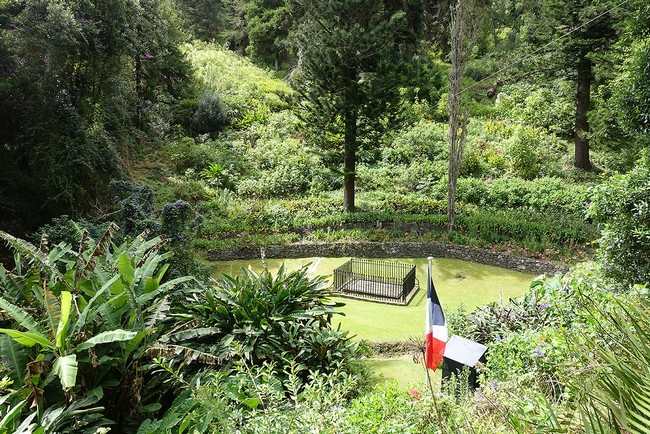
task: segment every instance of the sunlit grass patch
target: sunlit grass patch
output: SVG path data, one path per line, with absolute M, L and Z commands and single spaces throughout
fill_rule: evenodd
M 524 294 L 534 276 L 527 273 L 453 259 L 434 258 L 432 265 L 434 283 L 444 310 L 451 311 L 462 305 L 469 311 L 489 302 L 502 300 L 506 302 L 511 298 L 518 297 Z M 342 328 L 356 335 L 356 339 L 385 342 L 407 340 L 412 337 L 420 338 L 423 334 L 425 317 L 424 307 L 427 275 L 427 260 L 423 258 L 396 258 L 391 261 L 413 264 L 417 266 L 417 276 L 421 289 L 408 306 L 400 306 L 343 298 L 339 299 L 346 304 L 339 311 L 345 315 L 333 318 L 334 326 L 340 323 Z M 331 276 L 334 269 L 350 258 L 302 258 L 300 259 L 266 259 L 266 264 L 270 271 L 275 273 L 281 264 L 285 263 L 288 269 L 295 269 L 310 263 L 316 263 L 315 274 Z M 240 260 L 211 263 L 214 277 L 218 278 L 222 273 L 236 274 L 240 268 L 251 268 L 256 271 L 262 271 L 262 260 Z

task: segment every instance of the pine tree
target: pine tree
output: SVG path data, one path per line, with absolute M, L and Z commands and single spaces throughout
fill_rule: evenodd
M 397 37 L 406 25 L 406 16 L 403 11 L 388 10 L 382 2 L 373 0 L 324 0 L 303 5 L 306 12 L 297 32 L 299 64 L 298 71 L 305 100 L 303 118 L 310 132 L 311 141 L 322 150 L 333 150 L 337 153 L 329 162 L 343 165 L 344 191 L 344 209 L 348 212 L 355 211 L 355 177 L 357 153 L 361 145 L 370 147 L 376 145 L 371 136 L 396 117 L 399 82 L 398 70 L 406 44 L 401 44 Z
M 544 68 L 553 70 L 576 83 L 576 113 L 574 135 L 575 157 L 574 164 L 576 168 L 591 170 L 588 113 L 591 103 L 591 90 L 594 78 L 594 68 L 599 59 L 599 55 L 609 49 L 615 43 L 617 36 L 615 25 L 617 12 L 613 2 L 608 0 L 596 2 L 589 0 L 547 0 L 539 6 L 538 11 L 528 24 L 532 30 L 525 39 L 534 47 L 548 46 L 545 55 L 538 58 L 538 62 L 544 62 Z

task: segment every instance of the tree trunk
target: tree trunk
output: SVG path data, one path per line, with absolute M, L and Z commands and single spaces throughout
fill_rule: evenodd
M 355 212 L 355 182 L 356 160 L 356 146 L 357 124 L 357 119 L 356 112 L 349 108 L 344 115 L 345 130 L 344 137 L 344 199 L 343 204 L 345 212 Z
M 136 54 L 135 59 L 135 69 L 134 73 L 135 77 L 135 88 L 137 97 L 136 112 L 136 124 L 139 129 L 144 129 L 143 122 L 144 102 L 143 77 L 144 73 L 143 71 L 141 59 L 139 54 Z
M 449 71 L 448 99 L 447 101 L 449 113 L 449 152 L 448 179 L 447 228 L 449 232 L 453 231 L 455 220 L 455 197 L 457 180 L 459 176 L 463 152 L 467 135 L 468 116 L 464 105 L 462 93 L 462 78 L 464 74 L 466 62 L 470 56 L 475 40 L 480 19 L 476 14 L 479 10 L 474 3 L 466 4 L 465 0 L 459 0 L 452 10 L 451 17 L 451 45 L 450 55 L 451 67 Z
M 589 140 L 586 136 L 590 129 L 587 116 L 590 104 L 590 90 L 592 74 L 592 61 L 583 55 L 579 60 L 577 68 L 577 85 L 576 108 L 575 133 L 574 137 L 575 149 L 575 157 L 574 164 L 576 168 L 588 170 L 592 169 L 589 153 Z

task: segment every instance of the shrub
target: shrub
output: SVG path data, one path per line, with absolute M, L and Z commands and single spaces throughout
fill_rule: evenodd
M 248 60 L 228 50 L 209 43 L 195 42 L 191 45 L 185 45 L 185 52 L 196 70 L 198 78 L 209 91 L 218 94 L 228 118 L 240 128 L 268 118 L 273 113 L 287 108 L 294 92 L 287 83 L 280 79 L 274 78 L 271 73 L 255 66 Z
M 174 253 L 170 263 L 172 267 L 171 277 L 175 277 L 192 274 L 196 275 L 199 270 L 191 248 L 191 242 L 194 237 L 200 221 L 199 217 L 191 206 L 186 201 L 178 200 L 177 202 L 163 206 L 160 212 L 160 218 L 159 233 L 165 236 L 168 240 L 168 250 Z
M 434 410 L 432 401 L 425 396 L 421 399 L 421 395 L 411 395 L 408 391 L 399 389 L 396 384 L 392 383 L 378 388 L 372 393 L 367 394 L 352 402 L 345 414 L 344 424 L 341 428 L 340 432 L 360 434 L 369 432 L 387 434 L 426 432 L 435 424 Z M 414 366 L 414 370 L 420 367 Z
M 207 161 L 214 161 L 213 156 L 209 149 L 201 145 L 194 139 L 190 137 L 183 137 L 170 143 L 170 150 L 171 152 L 170 159 L 174 164 L 175 173 L 184 173 L 189 168 L 198 169 L 202 168 Z
M 513 426 L 534 427 L 536 432 L 561 432 L 577 430 L 598 433 L 628 432 L 642 433 L 647 430 L 646 418 L 647 409 L 638 403 L 648 399 L 646 367 L 650 358 L 647 346 L 643 344 L 648 338 L 647 289 L 641 287 L 629 294 L 611 293 L 603 282 L 600 268 L 587 268 L 568 278 L 534 283 L 527 297 L 538 297 L 551 310 L 561 309 L 551 313 L 551 318 L 561 318 L 566 326 L 539 328 L 535 321 L 521 332 L 508 335 L 489 347 L 488 369 L 484 371 L 484 381 L 493 381 L 494 390 L 515 392 L 518 408 L 508 417 Z M 531 400 L 522 396 L 537 396 L 542 391 L 546 397 Z M 556 393 L 563 389 L 561 396 Z
M 518 126 L 514 131 L 513 135 L 509 140 L 507 146 L 507 157 L 511 171 L 516 175 L 526 179 L 533 179 L 540 175 L 545 160 L 543 152 L 545 148 L 543 138 L 545 136 L 542 130 L 532 128 L 523 126 Z
M 153 207 L 154 193 L 152 188 L 146 184 L 139 186 L 127 181 L 113 181 L 111 184 L 116 196 L 116 201 L 120 207 L 120 217 L 117 221 L 125 236 L 133 236 L 141 233 L 146 230 L 156 230 L 158 227 L 154 219 Z
M 583 245 L 592 241 L 597 235 L 593 227 L 587 225 L 582 220 L 570 219 L 558 214 L 552 214 L 540 215 L 534 212 L 522 210 L 507 212 L 484 213 L 470 216 L 458 215 L 458 231 L 490 244 L 508 242 L 513 239 L 522 245 L 529 246 L 535 251 L 541 251 L 559 246 Z M 534 247 L 544 246 L 540 249 Z
M 614 303 L 616 308 L 611 311 L 602 310 L 602 306 L 586 300 L 590 309 L 592 321 L 600 324 L 603 330 L 612 331 L 615 336 L 611 339 L 602 339 L 600 334 L 591 335 L 586 339 L 581 339 L 574 336 L 572 342 L 578 352 L 590 354 L 584 374 L 574 381 L 574 387 L 582 394 L 582 398 L 578 403 L 581 418 L 586 427 L 594 428 L 598 427 L 600 432 L 623 432 L 623 430 L 639 434 L 647 431 L 648 408 L 642 404 L 650 399 L 649 384 L 646 367 L 650 361 L 650 351 L 646 343 L 649 338 L 650 314 L 648 307 L 647 290 L 645 294 L 634 296 L 630 298 L 620 297 Z
M 219 131 L 228 124 L 228 117 L 217 93 L 205 91 L 199 101 L 197 109 L 193 116 L 192 121 L 193 130 L 198 134 L 213 133 Z
M 602 235 L 599 241 L 598 257 L 606 271 L 625 285 L 631 285 L 637 283 L 650 283 L 650 216 L 650 153 L 646 151 L 633 170 L 625 174 L 613 176 L 602 184 L 593 188 L 591 192 L 592 199 L 587 212 L 588 218 L 601 227 Z
M 481 179 L 473 178 L 459 178 L 457 182 L 456 198 L 460 202 L 462 202 L 480 205 L 489 203 L 489 197 L 490 185 Z
M 236 186 L 237 191 L 242 195 L 259 198 L 266 198 L 278 196 L 288 196 L 306 192 L 311 186 L 312 173 L 319 165 L 319 159 L 312 153 L 294 136 L 295 116 L 287 112 L 272 114 L 269 121 L 269 125 L 261 124 L 251 127 L 246 133 L 244 139 L 250 146 L 246 149 L 246 176 L 242 178 Z
M 331 170 L 321 166 L 313 167 L 310 184 L 310 191 L 313 193 L 317 193 L 342 189 L 343 185 L 343 177 Z
M 272 363 L 281 373 L 294 363 L 299 368 L 301 378 L 306 379 L 310 372 L 327 374 L 339 369 L 348 371 L 359 349 L 343 331 L 331 329 L 330 319 L 339 304 L 330 301 L 331 292 L 323 277 L 309 277 L 307 266 L 288 274 L 282 266 L 275 277 L 266 270 L 259 275 L 244 269 L 237 277 L 225 276 L 217 284 L 204 292 L 192 294 L 186 303 L 187 308 L 183 310 L 183 317 L 191 329 L 168 336 L 169 342 L 185 342 L 197 350 L 207 354 L 220 354 L 226 363 L 242 360 L 259 366 L 264 363 Z
M 236 187 L 239 194 L 245 196 L 257 198 L 286 197 L 298 194 L 307 191 L 309 187 L 309 176 L 304 173 L 306 166 L 298 165 L 281 165 L 265 171 L 261 171 L 252 176 L 240 180 Z
M 524 180 L 517 178 L 500 178 L 491 183 L 481 201 L 475 203 L 493 207 L 497 209 L 510 208 L 527 208 L 542 211 L 560 211 L 576 217 L 581 217 L 584 209 L 584 205 L 588 196 L 588 187 L 569 183 L 565 180 L 551 177 L 545 177 L 532 180 Z M 473 195 L 469 198 L 476 199 L 478 195 Z
M 241 365 L 231 369 L 201 375 L 189 384 L 161 419 L 144 421 L 137 434 L 175 434 L 181 432 L 190 432 L 195 434 L 235 432 L 245 434 L 299 434 L 324 429 L 334 429 L 342 424 L 344 413 L 343 404 L 358 393 L 363 384 L 359 377 L 340 372 L 324 375 L 312 375 L 306 383 L 289 369 L 288 375 L 279 375 L 278 371 L 268 364 L 260 367 Z
M 173 163 L 174 172 L 178 174 L 184 174 L 190 169 L 199 172 L 207 167 L 211 164 L 217 164 L 228 170 L 231 176 L 235 176 L 241 170 L 245 160 L 243 155 L 245 151 L 243 143 L 236 138 L 224 133 L 217 138 L 213 139 L 205 135 L 200 136 L 196 138 L 186 137 L 178 138 L 170 142 L 167 146 L 167 151 L 170 155 L 169 157 Z
M 382 158 L 385 162 L 397 164 L 411 164 L 417 161 L 424 160 L 434 160 L 445 159 L 448 152 L 446 132 L 443 124 L 426 121 L 421 121 L 409 129 L 397 133 L 389 146 L 382 149 Z
M 228 169 L 221 165 L 217 163 L 211 163 L 200 172 L 200 176 L 205 180 L 206 180 L 209 186 L 215 188 L 221 188 L 225 189 L 234 187 L 232 180 L 232 175 Z
M 517 120 L 519 124 L 546 130 L 561 137 L 570 137 L 573 132 L 574 126 L 575 108 L 573 104 L 574 90 L 568 81 L 557 81 L 547 86 L 543 86 L 521 83 L 505 86 L 498 95 L 495 105 L 497 109 L 505 118 Z
M 334 215 L 342 212 L 342 206 L 340 202 L 331 198 L 323 197 L 316 197 L 312 196 L 303 198 L 282 202 L 282 206 L 296 219 L 298 225 L 301 219 L 307 219 L 324 217 Z
M 463 159 L 462 159 L 460 172 L 461 176 L 482 176 L 486 169 L 484 160 L 480 150 L 468 147 L 464 152 Z
M 447 206 L 446 201 L 442 200 L 429 199 L 429 198 L 414 194 L 391 194 L 393 195 L 387 196 L 379 208 L 379 211 L 391 213 L 428 215 L 444 213 Z
M 575 352 L 569 342 L 582 340 L 601 333 L 599 323 L 593 319 L 594 306 L 605 306 L 601 309 L 604 317 L 616 308 L 611 306 L 612 296 L 607 285 L 604 285 L 600 275 L 587 268 L 566 276 L 540 277 L 534 280 L 525 295 L 506 304 L 491 303 L 472 312 L 467 318 L 469 324 L 464 332 L 467 337 L 489 346 L 487 367 L 482 374 L 483 384 L 497 383 L 513 390 L 528 390 L 542 393 L 555 402 L 565 398 L 572 392 L 572 373 L 590 358 L 589 352 Z
M 518 388 L 529 390 L 533 389 L 542 392 L 555 401 L 560 398 L 568 384 L 562 382 L 566 378 L 561 368 L 573 358 L 563 335 L 557 328 L 543 328 L 539 330 L 528 329 L 519 333 L 512 333 L 491 344 L 487 364 L 487 373 L 483 380 L 486 384 L 505 382 L 514 382 Z
M 408 192 L 418 191 L 425 192 L 429 191 L 436 183 L 446 178 L 448 167 L 446 161 L 437 161 L 433 162 L 428 160 L 418 160 L 408 165 L 397 168 L 396 173 L 396 177 L 392 180 L 394 187 L 392 188 L 397 188 L 401 191 Z
M 371 166 L 364 164 L 359 164 L 356 169 L 355 188 L 361 191 L 383 191 L 395 189 L 394 179 L 397 177 L 401 167 L 393 165 L 387 165 Z
M 62 243 L 73 245 L 77 243 L 81 237 L 84 230 L 88 232 L 93 239 L 99 238 L 105 232 L 110 223 L 104 222 L 99 223 L 84 221 L 75 221 L 65 214 L 52 219 L 51 223 L 43 226 L 31 237 L 36 240 L 41 240 L 45 234 L 50 245 L 54 245 Z

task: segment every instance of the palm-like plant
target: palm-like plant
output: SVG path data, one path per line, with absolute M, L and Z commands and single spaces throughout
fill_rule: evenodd
M 185 321 L 185 328 L 164 337 L 168 342 L 182 342 L 202 351 L 218 354 L 226 361 L 240 357 L 255 364 L 270 362 L 278 364 L 278 371 L 292 362 L 297 362 L 304 368 L 322 371 L 333 369 L 337 362 L 352 359 L 355 351 L 350 344 L 347 333 L 330 329 L 330 319 L 340 304 L 330 300 L 331 290 L 325 279 L 319 276 L 311 278 L 308 266 L 290 273 L 282 266 L 274 277 L 267 269 L 259 275 L 249 270 L 242 270 L 239 276 L 225 276 L 217 285 L 202 292 L 192 293 L 177 316 Z
M 645 299 L 627 300 L 619 300 L 616 311 L 603 317 L 595 309 L 593 318 L 599 329 L 599 338 L 587 339 L 586 346 L 595 350 L 596 357 L 593 362 L 594 375 L 591 381 L 584 384 L 583 392 L 585 398 L 580 404 L 580 413 L 586 432 L 595 434 L 624 433 L 641 434 L 647 433 L 650 428 L 650 310 Z
M 16 252 L 14 269 L 8 271 L 0 264 L 0 318 L 3 326 L 0 330 L 0 352 L 3 359 L 9 360 L 14 389 L 18 392 L 11 401 L 21 400 L 38 409 L 38 419 L 42 422 L 47 407 L 61 403 L 66 404 L 88 398 L 90 390 L 101 390 L 101 401 L 119 420 L 139 408 L 139 403 L 123 398 L 140 396 L 143 388 L 142 374 L 139 369 L 147 348 L 163 331 L 159 326 L 170 306 L 168 296 L 179 284 L 189 281 L 189 277 L 164 281 L 167 266 L 163 264 L 170 254 L 158 254 L 162 241 L 159 237 L 148 241 L 141 237 L 120 246 L 111 246 L 111 238 L 117 227 L 111 226 L 97 243 L 91 240 L 87 233 L 83 233 L 78 253 L 65 244 L 49 249 L 42 243 L 40 248 L 3 232 L 0 235 Z M 95 411 L 103 411 L 102 406 L 95 406 Z M 15 420 L 21 411 L 15 411 Z

